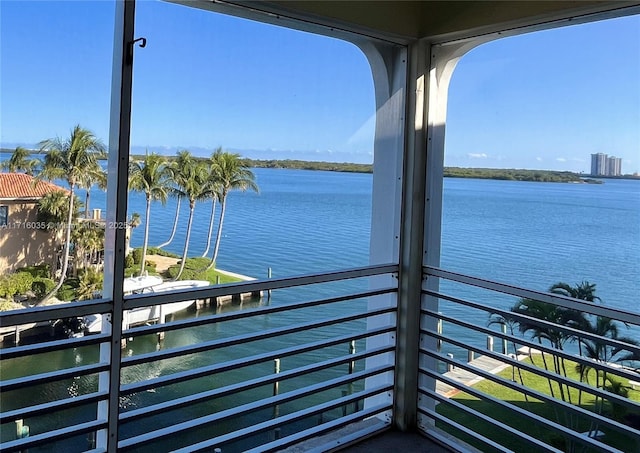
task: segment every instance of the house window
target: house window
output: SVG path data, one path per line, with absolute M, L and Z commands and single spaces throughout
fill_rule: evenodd
M 8 206 L 0 206 L 0 226 L 6 226 L 8 223 Z

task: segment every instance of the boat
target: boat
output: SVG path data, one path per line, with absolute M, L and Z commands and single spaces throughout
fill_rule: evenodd
M 145 294 L 190 289 L 201 287 L 210 286 L 210 281 L 201 280 L 163 281 L 161 277 L 144 275 L 137 277 L 128 277 L 123 280 L 124 295 L 137 294 Z M 135 308 L 131 310 L 125 310 L 123 314 L 123 331 L 133 326 L 159 322 L 163 323 L 166 316 L 186 309 L 196 303 L 195 299 L 186 300 L 158 305 Z M 93 314 L 83 317 L 84 333 L 98 333 L 102 331 L 102 324 L 105 317 L 101 314 Z M 111 315 L 106 315 L 108 323 Z

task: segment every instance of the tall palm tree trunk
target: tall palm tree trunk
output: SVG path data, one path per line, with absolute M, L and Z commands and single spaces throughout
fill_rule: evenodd
M 85 200 L 85 218 L 88 219 L 90 218 L 90 213 L 89 209 L 90 201 L 90 189 L 88 188 L 86 189 Z
M 181 198 L 183 197 L 178 197 L 176 212 L 175 218 L 170 237 L 167 241 L 157 246 L 159 248 L 165 247 L 171 243 L 175 235 L 178 223 L 179 214 L 180 210 Z
M 208 253 L 210 248 L 211 238 L 213 227 L 215 214 L 216 200 L 217 199 L 213 198 L 212 203 L 212 208 L 207 238 L 207 245 L 205 250 L 202 255 L 202 257 L 206 257 Z
M 70 253 L 71 233 L 73 216 L 74 187 L 73 183 L 70 187 L 70 191 L 68 209 L 66 229 L 64 245 L 63 262 L 61 273 L 60 277 L 55 287 L 39 302 L 35 305 L 41 305 L 55 295 L 61 287 L 65 279 L 68 268 L 68 264 Z
M 180 277 L 184 269 L 187 257 L 192 222 L 195 202 L 190 202 L 190 212 L 188 222 L 184 248 L 181 263 L 180 268 L 178 273 L 174 279 L 176 282 Z
M 144 275 L 148 241 L 150 218 L 151 195 L 147 193 L 146 198 L 145 224 L 144 234 L 143 247 L 141 256 L 140 269 L 140 276 Z
M 215 266 L 215 264 L 219 250 L 225 213 L 226 207 L 226 195 L 223 195 L 221 202 L 221 209 L 219 222 L 217 231 L 216 238 L 213 255 L 212 259 L 209 265 L 206 269 L 209 270 Z

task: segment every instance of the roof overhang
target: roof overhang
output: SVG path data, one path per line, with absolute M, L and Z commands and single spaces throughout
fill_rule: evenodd
M 555 26 L 557 22 L 568 21 L 577 23 L 588 21 L 596 14 L 599 18 L 616 17 L 640 13 L 640 1 L 598 1 L 590 0 L 568 1 L 380 1 L 292 0 L 259 1 L 252 0 L 175 0 L 176 2 L 294 28 L 307 29 L 319 26 L 327 28 L 334 32 L 346 31 L 394 42 L 405 44 L 421 39 L 436 43 L 462 39 L 509 30 L 533 27 L 546 28 Z

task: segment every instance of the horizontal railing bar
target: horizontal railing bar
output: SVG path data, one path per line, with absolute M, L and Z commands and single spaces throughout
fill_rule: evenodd
M 87 336 L 76 338 L 69 338 L 50 341 L 46 342 L 0 349 L 0 360 L 7 360 L 17 358 L 66 349 L 84 347 L 110 341 L 110 335 L 106 334 L 97 334 L 95 335 Z
M 424 266 L 423 271 L 426 275 L 445 279 L 519 297 L 533 299 L 559 306 L 620 320 L 623 322 L 640 325 L 640 314 L 618 309 L 610 308 L 606 308 L 600 305 L 582 300 L 551 293 L 526 289 L 508 284 L 492 281 L 454 272 L 448 271 L 432 266 Z
M 446 315 L 429 310 L 422 309 L 421 314 L 430 315 L 477 332 L 480 332 L 538 350 L 586 365 L 596 369 L 612 373 L 631 380 L 638 379 L 640 376 L 636 373 L 631 372 L 618 367 L 611 366 L 604 362 L 594 361 L 579 355 L 571 354 L 561 350 L 539 343 L 535 343 L 523 337 L 517 337 L 510 334 L 506 334 L 483 327 Z M 421 332 L 426 335 L 436 336 L 440 335 L 436 332 L 424 328 Z M 449 342 L 448 337 L 442 336 L 441 340 Z
M 340 337 L 327 340 L 321 340 L 300 346 L 293 346 L 291 347 L 247 357 L 243 357 L 236 359 L 203 367 L 143 381 L 127 384 L 121 386 L 120 395 L 122 396 L 150 389 L 186 381 L 218 373 L 232 370 L 264 362 L 273 359 L 286 357 L 340 344 L 351 340 L 352 339 L 356 340 L 395 331 L 395 327 L 384 327 L 354 335 L 344 335 Z
M 459 402 L 453 399 L 449 399 L 437 393 L 427 389 L 418 389 L 426 397 L 438 400 L 444 404 L 452 406 L 462 412 L 475 416 L 492 425 L 510 434 L 513 434 L 513 428 L 474 409 L 466 406 Z M 430 409 L 418 405 L 418 412 L 452 426 L 479 441 L 493 448 L 506 453 L 513 453 L 513 451 L 475 431 Z M 535 438 L 524 433 L 518 432 L 518 436 L 539 448 L 556 453 L 563 453 L 563 452 Z
M 59 370 L 16 378 L 4 381 L 0 381 L 0 392 L 15 390 L 35 385 L 39 385 L 84 375 L 93 374 L 109 370 L 110 366 L 108 362 L 100 362 L 94 364 L 69 368 L 59 372 Z
M 513 318 L 521 320 L 525 320 L 530 323 L 560 331 L 595 341 L 602 342 L 615 347 L 620 347 L 629 351 L 638 353 L 640 356 L 640 346 L 613 339 L 607 338 L 574 328 L 565 326 L 537 318 L 528 315 L 495 308 L 487 307 L 486 305 L 458 298 L 435 291 L 423 290 L 423 293 L 463 305 L 482 310 L 494 314 L 499 314 L 508 319 Z M 435 313 L 431 310 L 430 314 Z
M 271 430 L 283 425 L 295 422 L 354 402 L 372 395 L 367 390 L 314 406 L 248 427 L 177 450 L 176 453 L 183 453 L 203 451 L 215 446 L 220 445 L 260 432 Z M 304 431 L 306 435 L 300 436 L 302 441 L 321 433 L 325 432 L 350 421 L 361 420 L 365 417 L 379 413 L 389 409 L 391 405 L 382 404 L 369 409 L 358 412 Z M 262 445 L 249 451 L 258 452 L 274 451 L 277 447 L 269 447 Z M 285 446 L 300 441 L 297 439 L 287 443 L 286 440 L 301 433 L 297 433 L 280 440 Z
M 634 409 L 638 409 L 638 404 L 627 398 L 622 397 L 611 392 L 607 392 L 563 376 L 540 368 L 522 361 L 518 361 L 508 356 L 482 349 L 451 339 L 445 340 L 457 346 L 472 350 L 481 354 L 526 370 L 532 373 L 554 381 L 559 384 L 561 383 L 597 396 L 610 400 L 614 400 L 619 404 Z M 495 382 L 501 379 L 490 373 L 457 360 L 453 360 L 446 356 L 420 347 L 420 352 L 429 356 L 445 362 L 454 364 L 459 367 L 466 370 Z M 527 387 L 516 386 L 514 389 L 522 392 Z M 501 381 L 505 385 L 511 387 L 510 381 Z M 573 410 L 574 406 L 566 405 L 567 410 Z M 432 333 L 433 337 L 440 338 L 440 334 Z M 554 403 L 561 404 L 559 400 L 552 400 Z M 539 394 L 538 398 L 544 399 L 543 394 Z
M 552 405 L 562 407 L 566 412 L 570 412 L 578 416 L 584 417 L 590 420 L 594 419 L 614 430 L 626 434 L 630 434 L 640 439 L 640 431 L 611 419 L 602 416 L 576 405 L 570 404 L 526 386 L 521 385 L 484 371 L 477 374 L 485 378 L 490 381 L 508 388 L 517 392 L 523 393 L 536 399 Z M 466 392 L 469 387 L 458 382 L 446 376 L 430 370 L 420 369 L 422 373 L 448 384 L 464 392 Z M 458 363 L 454 360 L 456 366 L 466 370 L 475 374 L 476 368 L 467 366 L 463 363 Z
M 236 283 L 230 283 L 213 286 L 167 292 L 132 295 L 125 297 L 124 309 L 128 309 L 171 302 L 178 300 L 203 299 L 227 295 L 278 289 L 339 281 L 357 278 L 368 277 L 398 272 L 398 264 L 382 264 L 380 265 L 366 266 L 329 272 L 270 279 L 254 280 Z
M 250 435 L 254 433 L 273 429 L 286 423 L 290 423 L 319 414 L 374 395 L 382 392 L 377 389 L 373 389 L 369 390 L 365 390 L 330 401 L 307 408 L 270 420 L 265 421 L 252 426 L 240 429 L 233 432 L 200 442 L 178 450 L 174 453 L 185 453 L 202 451 L 218 445 L 224 445 L 224 444 Z M 385 405 L 383 410 L 389 407 Z
M 519 407 L 506 401 L 501 400 L 493 396 L 479 391 L 472 387 L 465 387 L 463 391 L 482 400 L 488 401 L 509 411 L 515 413 L 543 426 L 562 434 L 567 435 L 577 441 L 604 452 L 615 453 L 624 453 L 619 450 L 613 448 L 595 439 L 590 438 L 575 432 L 558 423 L 526 410 Z M 435 391 L 419 387 L 418 392 L 428 397 L 434 398 Z M 489 416 L 479 413 L 477 414 L 483 421 L 495 424 L 500 422 Z M 444 376 L 440 375 L 438 378 L 452 385 L 455 381 Z M 427 370 L 421 367 L 420 371 L 428 375 L 432 374 Z M 528 435 L 518 430 L 518 436 L 524 437 Z M 449 400 L 444 404 L 450 404 Z M 466 409 L 459 408 L 464 411 Z
M 87 301 L 74 301 L 67 303 L 50 306 L 34 307 L 23 309 L 0 312 L 0 326 L 5 327 L 66 318 L 73 318 L 96 313 L 110 313 L 112 309 L 112 304 L 110 300 L 104 299 L 98 299 Z
M 393 366 L 389 365 L 356 372 L 291 391 L 238 406 L 194 419 L 175 424 L 171 426 L 148 432 L 137 436 L 122 440 L 118 444 L 119 449 L 123 449 L 141 445 L 169 436 L 229 418 L 238 416 L 248 412 L 259 410 L 298 399 L 345 384 L 392 370 Z M 386 391 L 389 386 L 383 386 L 381 391 Z
M 263 307 L 253 309 L 213 315 L 181 320 L 169 323 L 138 327 L 126 330 L 127 337 L 136 337 L 161 332 L 165 332 L 209 324 L 214 322 L 218 323 L 260 316 L 282 312 L 308 308 L 323 305 L 385 294 L 397 291 L 397 288 L 390 287 L 388 288 L 358 292 L 336 297 L 288 304 L 284 305 Z
M 163 402 L 122 413 L 119 418 L 122 423 L 126 423 L 146 416 L 150 416 L 160 412 L 167 411 L 189 406 L 214 398 L 224 397 L 251 389 L 294 378 L 307 374 L 323 370 L 330 367 L 342 364 L 347 363 L 353 360 L 359 360 L 392 351 L 393 346 L 387 346 L 366 351 L 353 355 L 343 356 L 337 359 L 331 359 L 326 361 L 315 363 L 278 373 L 260 377 L 214 389 Z
M 108 398 L 108 392 L 95 392 L 88 394 L 82 395 L 75 397 L 63 399 L 28 407 L 22 408 L 0 413 L 0 423 L 8 423 L 16 420 L 43 415 L 47 415 L 56 411 L 65 410 L 87 404 L 95 403 L 104 400 Z
M 2 443 L 2 452 L 4 453 L 25 451 L 30 448 L 60 440 L 78 435 L 91 432 L 104 428 L 108 425 L 106 420 L 95 420 L 55 430 L 40 434 L 32 435 L 28 437 Z
M 208 350 L 256 341 L 264 339 L 313 329 L 370 317 L 388 313 L 396 311 L 395 307 L 385 307 L 361 313 L 345 315 L 332 318 L 265 330 L 258 331 L 200 343 L 192 345 L 147 353 L 125 358 L 122 359 L 122 367 L 129 366 L 202 352 Z

